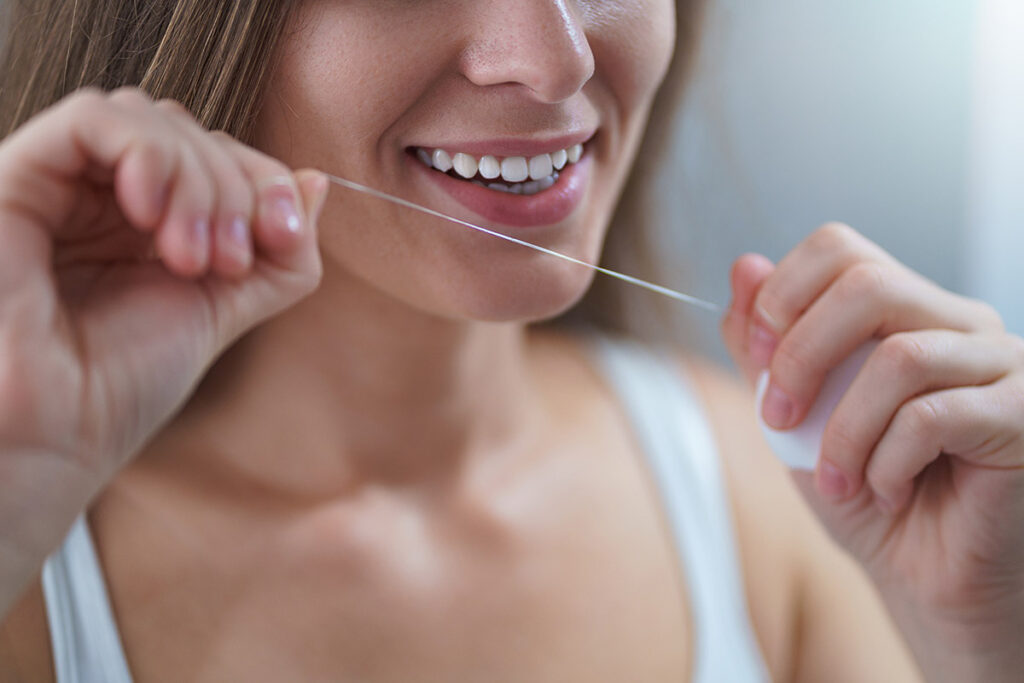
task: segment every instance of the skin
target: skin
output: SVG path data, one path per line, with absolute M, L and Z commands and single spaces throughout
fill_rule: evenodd
M 127 467 L 99 459 L 112 445 L 143 441 L 137 434 L 105 434 L 81 458 L 93 471 L 121 470 L 88 508 L 125 648 L 137 680 L 687 680 L 693 655 L 689 598 L 625 416 L 575 338 L 526 326 L 568 308 L 590 283 L 588 273 L 466 230 L 337 189 L 325 200 L 317 174 L 289 174 L 287 168 L 320 167 L 461 216 L 462 212 L 408 174 L 403 150 L 459 128 L 474 138 L 552 135 L 574 125 L 599 125 L 593 183 L 582 209 L 549 234 L 548 246 L 594 261 L 671 48 L 671 3 L 658 0 L 612 3 L 307 1 L 298 14 L 260 124 L 259 155 L 199 129 L 169 105 L 147 103 L 131 92 L 79 102 L 76 114 L 118 111 L 142 140 L 155 127 L 174 143 L 164 176 L 146 179 L 123 152 L 104 159 L 131 227 L 155 237 L 156 255 L 174 277 L 195 289 L 205 274 L 236 287 L 213 292 L 214 311 L 234 314 L 195 358 L 227 351 L 208 373 L 197 360 L 178 374 L 203 378 L 190 400 Z M 872 335 L 931 343 L 919 362 L 853 386 L 829 426 L 825 454 L 849 482 L 835 502 L 835 475 L 791 476 L 767 453 L 753 421 L 750 391 L 724 372 L 681 355 L 679 365 L 695 379 L 718 440 L 734 515 L 751 618 L 774 680 L 916 680 L 915 656 L 930 676 L 984 672 L 988 681 L 1014 672 L 1008 642 L 1021 615 L 1020 506 L 1020 341 L 1002 332 L 991 310 L 925 283 L 847 227 L 818 230 L 778 265 L 747 255 L 732 270 L 734 298 L 722 327 L 724 340 L 749 379 L 770 364 L 774 384 L 794 398 L 793 421 L 805 413 L 842 343 L 852 347 Z M 52 680 L 41 595 L 34 581 L 9 611 L 0 636 L 0 680 Z M 958 454 L 963 493 L 927 471 L 908 500 L 905 485 L 918 467 L 944 450 Z M 935 389 L 942 430 L 904 426 L 902 407 Z M 16 140 L 22 155 L 43 147 L 43 132 L 83 124 L 59 111 Z M 275 211 L 249 210 L 285 185 L 296 199 L 297 235 Z M 236 214 L 245 214 L 255 252 L 231 252 L 221 237 Z M 177 212 L 140 202 L 176 177 L 206 178 L 169 194 Z M 980 562 L 940 573 L 946 546 Z M 194 215 L 207 216 L 213 238 L 188 239 Z M 202 318 L 189 300 L 176 307 L 180 323 Z M 943 388 L 977 384 L 959 405 Z M 877 363 L 893 362 L 896 343 L 887 343 Z M 868 403 L 888 406 L 888 415 L 857 408 Z M 957 342 L 927 341 L 945 329 Z M 967 438 L 982 438 L 988 449 L 968 448 Z M 182 173 L 181 159 L 194 159 L 194 173 Z M 151 412 L 171 415 L 169 398 Z M 875 496 L 901 506 L 880 510 Z

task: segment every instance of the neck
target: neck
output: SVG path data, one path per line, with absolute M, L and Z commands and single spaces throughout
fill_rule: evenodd
M 325 273 L 320 290 L 254 331 L 225 353 L 206 377 L 181 415 L 151 449 L 180 467 L 185 457 L 191 467 L 222 472 L 232 480 L 255 480 L 262 488 L 285 489 L 291 495 L 327 497 L 367 482 L 394 484 L 435 483 L 460 476 L 468 460 L 482 454 L 507 449 L 535 434 L 540 421 L 535 385 L 527 368 L 525 326 L 518 323 L 480 323 L 444 319 L 416 310 L 368 285 Z

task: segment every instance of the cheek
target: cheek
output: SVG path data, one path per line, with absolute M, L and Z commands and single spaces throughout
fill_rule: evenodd
M 646 107 L 664 78 L 671 60 L 676 37 L 675 3 L 667 0 L 623 0 L 618 2 L 604 2 L 591 4 L 586 12 L 592 46 L 599 65 L 599 71 L 614 92 L 624 118 Z
M 258 128 L 260 148 L 294 167 L 312 166 L 370 181 L 377 179 L 365 175 L 379 168 L 380 154 L 390 125 L 416 104 L 416 100 L 444 66 L 446 58 L 439 42 L 424 41 L 422 25 L 391 6 L 381 9 L 363 0 L 342 3 L 326 1 L 306 2 L 293 19 L 295 29 L 278 62 Z

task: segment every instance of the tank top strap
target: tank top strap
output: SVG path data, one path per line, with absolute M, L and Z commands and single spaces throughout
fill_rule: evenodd
M 131 683 L 132 679 L 113 614 L 105 581 L 84 512 L 74 522 L 61 547 L 45 560 L 42 572 L 42 581 L 57 683 Z
M 628 339 L 588 331 L 583 336 L 599 368 L 619 398 L 658 489 L 687 584 L 695 632 L 694 683 L 766 681 L 770 679 L 749 619 L 727 491 L 714 438 L 698 396 L 677 359 Z

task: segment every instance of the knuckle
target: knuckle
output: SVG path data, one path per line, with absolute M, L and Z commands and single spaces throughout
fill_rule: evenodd
M 886 365 L 887 376 L 894 377 L 912 382 L 918 380 L 927 373 L 932 361 L 930 349 L 919 337 L 911 333 L 896 333 L 883 340 L 878 349 L 879 356 Z
M 994 306 L 984 301 L 976 299 L 972 301 L 981 329 L 999 332 L 1005 332 L 1005 324 L 1001 315 Z
M 244 158 L 247 148 L 240 142 L 229 134 L 221 130 L 209 131 L 207 133 L 213 141 L 217 149 L 222 152 L 225 156 L 233 165 L 241 170 Z
M 890 287 L 890 275 L 886 266 L 875 262 L 862 261 L 850 266 L 840 277 L 836 284 L 837 292 L 843 300 L 850 300 L 854 301 L 864 299 L 879 300 Z
M 67 97 L 67 99 L 92 98 L 101 99 L 105 96 L 105 92 L 100 87 L 93 85 L 86 85 L 72 91 Z
M 64 102 L 67 108 L 77 115 L 83 115 L 97 110 L 107 105 L 107 101 L 100 89 L 93 87 L 86 87 L 75 91 L 66 98 Z
M 215 130 L 208 133 L 215 141 L 224 146 L 229 148 L 236 142 L 234 138 L 224 131 L 220 130 Z
M 862 440 L 857 438 L 853 425 L 847 420 L 836 414 L 827 423 L 822 438 L 822 451 L 824 456 L 839 465 L 845 465 L 852 468 L 860 466 L 862 446 Z
M 112 91 L 108 96 L 111 101 L 121 105 L 133 108 L 149 108 L 152 104 L 152 100 L 142 91 L 136 87 L 122 86 Z
M 818 228 L 809 236 L 807 243 L 814 251 L 824 253 L 843 249 L 849 246 L 856 232 L 845 223 L 832 221 L 824 224 Z
M 1005 334 L 1006 341 L 1010 348 L 1012 356 L 1019 367 L 1024 369 L 1024 337 L 1011 334 Z
M 1009 412 L 1015 417 L 1009 421 L 1014 441 L 1020 446 L 1024 446 L 1024 373 L 1016 373 L 1009 383 L 1007 400 L 1012 407 Z M 1024 467 L 1024 455 L 1020 455 L 1024 450 L 1018 447 L 1018 463 Z
M 771 363 L 771 375 L 774 380 L 778 380 L 783 386 L 790 387 L 798 383 L 813 370 L 811 349 L 806 343 L 799 339 L 790 335 L 783 340 L 776 351 Z
M 182 104 L 179 101 L 168 98 L 164 98 L 156 102 L 155 106 L 166 115 L 193 122 L 195 121 L 193 114 Z
M 791 321 L 792 316 L 789 312 L 789 307 L 784 297 L 775 283 L 769 280 L 762 287 L 756 298 L 755 303 L 756 309 L 762 310 L 781 326 L 786 327 Z
M 896 420 L 908 436 L 917 441 L 926 441 L 934 434 L 941 424 L 941 411 L 938 405 L 928 396 L 924 396 L 915 399 L 903 405 L 898 411 Z

